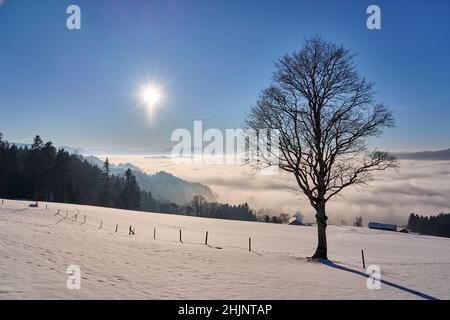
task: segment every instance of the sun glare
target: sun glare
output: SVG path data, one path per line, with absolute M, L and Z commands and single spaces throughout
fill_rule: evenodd
M 142 92 L 142 98 L 144 103 L 150 107 L 152 107 L 156 104 L 160 102 L 161 98 L 161 93 L 159 89 L 155 87 L 151 86 L 144 88 Z
M 165 96 L 161 86 L 159 86 L 153 83 L 147 83 L 147 84 L 139 86 L 138 91 L 139 105 L 145 109 L 149 117 L 153 118 L 157 109 L 163 104 Z

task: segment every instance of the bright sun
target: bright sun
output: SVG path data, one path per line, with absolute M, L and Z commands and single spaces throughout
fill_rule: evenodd
M 148 86 L 148 87 L 142 89 L 141 96 L 143 101 L 147 106 L 152 107 L 161 101 L 161 91 L 157 88 L 152 86 Z
M 155 81 L 147 82 L 137 86 L 136 96 L 138 100 L 138 104 L 146 113 L 149 119 L 154 119 L 157 112 L 166 102 L 166 97 L 163 85 Z

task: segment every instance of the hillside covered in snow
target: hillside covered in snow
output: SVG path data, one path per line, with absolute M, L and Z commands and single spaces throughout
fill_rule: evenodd
M 450 239 L 359 228 L 329 226 L 328 232 L 330 262 L 309 262 L 306 257 L 312 254 L 316 244 L 316 227 L 309 227 L 211 219 L 53 203 L 40 203 L 38 208 L 29 207 L 30 202 L 6 200 L 0 207 L 0 299 L 241 299 L 450 299 Z M 366 266 L 377 264 L 381 269 L 382 281 L 380 290 L 368 290 L 367 275 L 361 264 L 361 249 L 365 252 Z M 79 266 L 81 273 L 81 288 L 70 290 L 66 287 L 67 269 L 71 265 Z M 135 231 L 135 235 L 129 235 L 129 226 Z M 247 250 L 250 237 L 252 251 Z M 208 245 L 204 244 L 208 230 Z

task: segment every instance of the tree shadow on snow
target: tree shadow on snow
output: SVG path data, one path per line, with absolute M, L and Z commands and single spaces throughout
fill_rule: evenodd
M 216 246 L 209 245 L 211 244 L 206 244 L 207 247 L 215 249 L 219 249 L 219 250 L 224 248 Z
M 439 300 L 439 299 L 416 290 L 405 287 L 382 279 L 380 281 L 381 283 L 398 289 L 409 293 L 417 296 L 424 299 L 429 300 Z M 329 260 L 323 260 L 320 262 L 330 267 L 338 269 L 344 271 L 356 274 L 366 278 L 370 278 L 370 275 L 364 272 L 352 269 L 335 263 Z

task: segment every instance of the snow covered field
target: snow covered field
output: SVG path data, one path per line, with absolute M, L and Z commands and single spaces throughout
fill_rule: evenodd
M 333 263 L 308 262 L 305 258 L 313 253 L 316 243 L 316 228 L 200 218 L 128 211 L 76 205 L 49 203 L 47 211 L 45 202 L 38 208 L 29 208 L 30 202 L 6 200 L 0 207 L 0 299 L 276 299 L 450 299 L 450 239 L 346 227 L 329 226 L 328 230 L 329 256 Z M 365 272 L 362 268 L 361 249 L 365 251 L 366 265 L 377 264 L 381 267 L 383 283 L 380 290 L 367 290 Z M 66 268 L 70 265 L 79 265 L 81 270 L 81 290 L 66 289 Z M 136 229 L 136 236 L 127 235 L 130 224 Z M 205 231 L 209 231 L 209 246 L 204 245 Z M 252 252 L 248 251 L 248 237 L 252 238 Z M 181 228 L 183 243 L 178 242 Z M 156 226 L 156 241 L 152 238 Z M 71 218 L 78 212 L 77 221 Z M 115 234 L 116 223 L 120 226 Z M 87 220 L 83 225 L 84 214 Z

